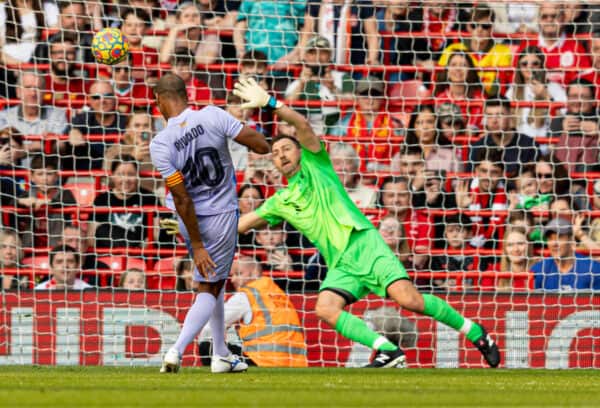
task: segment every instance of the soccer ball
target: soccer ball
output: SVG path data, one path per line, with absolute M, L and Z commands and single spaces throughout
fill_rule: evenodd
M 109 65 L 113 65 L 122 61 L 127 57 L 129 50 L 129 44 L 126 38 L 118 28 L 106 28 L 95 34 L 92 43 L 92 52 L 97 62 Z

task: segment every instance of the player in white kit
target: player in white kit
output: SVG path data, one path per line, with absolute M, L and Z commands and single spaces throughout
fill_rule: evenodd
M 218 107 L 208 106 L 198 111 L 189 109 L 185 82 L 175 74 L 165 74 L 158 82 L 154 90 L 157 106 L 167 122 L 167 126 L 155 136 L 149 147 L 153 164 L 165 179 L 170 191 L 166 200 L 166 206 L 178 212 L 180 229 L 196 268 L 194 275 L 196 298 L 186 316 L 182 330 L 177 340 L 164 356 L 161 372 L 178 372 L 183 352 L 209 321 L 213 335 L 213 354 L 211 372 L 231 372 L 247 370 L 247 365 L 227 349 L 224 337 L 224 284 L 229 274 L 233 260 L 237 241 L 238 209 L 235 172 L 228 148 L 228 139 L 232 139 L 259 154 L 269 153 L 270 148 L 263 135 L 248 127 Z

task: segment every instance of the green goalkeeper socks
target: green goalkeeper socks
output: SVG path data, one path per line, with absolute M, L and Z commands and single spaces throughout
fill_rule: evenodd
M 386 338 L 378 334 L 369 328 L 365 322 L 359 318 L 345 311 L 342 311 L 336 323 L 335 330 L 343 336 L 373 349 L 381 351 L 396 351 L 398 348 Z
M 481 327 L 477 324 L 459 314 L 456 310 L 443 300 L 435 296 L 428 294 L 423 294 L 424 304 L 424 309 L 423 314 L 427 315 L 440 322 L 466 335 L 469 340 L 473 342 L 480 338 L 483 333 Z

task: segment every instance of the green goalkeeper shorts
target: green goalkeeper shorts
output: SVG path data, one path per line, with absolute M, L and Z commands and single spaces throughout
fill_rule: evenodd
M 409 279 L 407 272 L 399 260 L 383 239 L 376 229 L 369 229 L 359 231 L 355 230 L 351 233 L 347 247 L 335 267 L 328 270 L 327 275 L 320 287 L 320 291 L 329 290 L 342 295 L 349 303 L 359 300 L 371 292 L 383 297 L 387 297 L 387 289 L 389 285 L 398 280 Z

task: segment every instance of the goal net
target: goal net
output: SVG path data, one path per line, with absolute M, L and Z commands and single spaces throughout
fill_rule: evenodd
M 333 167 L 350 197 L 381 234 L 420 291 L 442 297 L 464 315 L 484 325 L 500 346 L 504 368 L 600 368 L 600 300 L 595 291 L 600 289 L 600 114 L 598 107 L 600 72 L 600 5 L 595 1 L 369 1 L 365 0 L 287 1 L 14 1 L 0 2 L 0 301 L 0 364 L 159 365 L 164 352 L 174 343 L 193 298 L 193 265 L 181 234 L 176 233 L 177 217 L 165 202 L 169 190 L 150 160 L 150 140 L 167 125 L 154 101 L 152 88 L 163 74 L 175 73 L 185 81 L 191 110 L 214 104 L 270 140 L 281 135 L 294 137 L 297 130 L 270 112 L 241 108 L 242 101 L 231 92 L 240 78 L 253 78 L 279 100 L 303 114 L 325 144 Z M 370 362 L 371 350 L 344 338 L 316 318 L 315 308 L 319 287 L 329 272 L 323 256 L 291 223 L 239 235 L 231 278 L 226 285 L 227 338 L 231 348 L 261 366 L 270 364 L 260 350 L 281 353 L 280 365 L 292 365 L 302 355 L 310 366 L 360 367 Z M 406 351 L 409 367 L 484 367 L 478 350 L 462 335 L 431 319 L 403 310 L 392 301 L 369 295 L 347 308 Z M 258 155 L 232 140 L 228 141 L 241 216 L 255 210 L 287 184 L 268 155 Z M 114 65 L 99 64 L 92 49 L 94 34 L 106 28 L 119 28 L 129 45 L 127 57 Z M 206 365 L 211 336 L 205 329 L 185 353 L 184 365 Z M 204 156 L 193 172 L 195 182 L 213 186 L 222 164 Z M 112 37 L 103 46 L 123 49 L 124 44 Z M 281 330 L 294 337 L 294 346 L 277 334 Z

